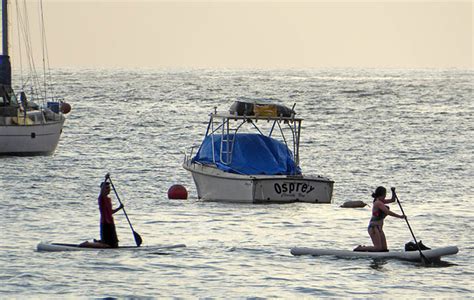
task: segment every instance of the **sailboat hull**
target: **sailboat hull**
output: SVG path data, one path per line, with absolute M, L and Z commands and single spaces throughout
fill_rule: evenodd
M 60 120 L 43 124 L 27 125 L 0 125 L 0 155 L 49 155 L 53 153 L 57 147 L 64 123 L 64 117 Z

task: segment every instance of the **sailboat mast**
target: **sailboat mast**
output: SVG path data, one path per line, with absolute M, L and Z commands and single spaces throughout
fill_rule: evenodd
M 8 0 L 2 0 L 2 54 L 6 56 L 8 56 L 8 29 L 8 11 L 7 6 L 8 4 Z

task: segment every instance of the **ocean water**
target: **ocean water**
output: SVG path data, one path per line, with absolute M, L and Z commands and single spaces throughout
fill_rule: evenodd
M 473 190 L 474 72 L 458 70 L 119 70 L 62 70 L 52 70 L 57 92 L 72 105 L 57 151 L 51 157 L 0 157 L 0 298 L 128 297 L 175 298 L 377 298 L 381 297 L 470 298 L 474 291 Z M 209 114 L 215 108 L 224 112 L 237 97 L 272 98 L 291 107 L 295 102 L 298 115 L 304 118 L 300 154 L 303 173 L 326 175 L 335 181 L 333 204 L 327 205 L 305 203 L 260 205 L 199 202 L 191 176 L 181 167 L 184 149 L 201 142 Z M 292 246 L 344 249 L 371 242 L 366 230 L 371 207 L 348 209 L 338 207 L 347 200 L 360 200 L 370 203 L 370 194 L 379 185 L 395 187 L 416 237 L 431 248 L 457 244 L 461 252 L 444 259 L 445 263 L 430 266 L 394 260 L 338 259 L 331 257 L 293 257 L 289 250 Z M 77 243 L 99 237 L 98 186 L 109 171 L 135 230 L 142 236 L 145 245 L 186 243 L 187 248 L 163 251 L 114 251 L 45 253 L 34 251 L 39 241 Z M 402 249 L 411 236 L 404 220 L 387 217 L 385 227 L 390 250 Z M 115 219 L 121 245 L 135 245 L 124 215 L 117 212 Z M 167 200 L 167 189 L 175 183 L 186 185 L 190 196 L 188 200 Z M 397 205 L 392 203 L 391 210 L 399 212 Z

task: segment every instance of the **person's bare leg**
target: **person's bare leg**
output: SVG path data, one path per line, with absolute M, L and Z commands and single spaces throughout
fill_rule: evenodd
M 79 247 L 94 248 L 110 248 L 110 245 L 107 244 L 100 241 L 96 241 L 92 242 L 87 241 L 80 244 Z
M 374 252 L 381 251 L 382 247 L 382 239 L 380 230 L 376 227 L 371 227 L 368 231 L 370 236 L 373 243 L 373 246 L 362 246 L 360 245 L 353 250 L 355 251 L 370 252 Z
M 387 251 L 388 249 L 386 238 L 384 233 L 381 229 L 380 233 L 381 239 L 381 243 L 382 249 L 383 251 Z

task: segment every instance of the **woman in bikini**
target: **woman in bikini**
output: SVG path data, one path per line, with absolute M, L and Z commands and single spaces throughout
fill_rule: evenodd
M 388 215 L 399 218 L 405 218 L 405 215 L 400 215 L 390 211 L 389 207 L 385 204 L 391 203 L 395 201 L 395 194 L 392 193 L 392 199 L 385 199 L 387 192 L 385 188 L 380 185 L 371 196 L 374 198 L 372 212 L 372 216 L 370 220 L 368 228 L 368 232 L 373 242 L 373 246 L 362 246 L 360 245 L 353 250 L 356 251 L 360 251 L 379 252 L 388 251 L 388 249 L 385 235 L 383 231 L 384 218 Z

